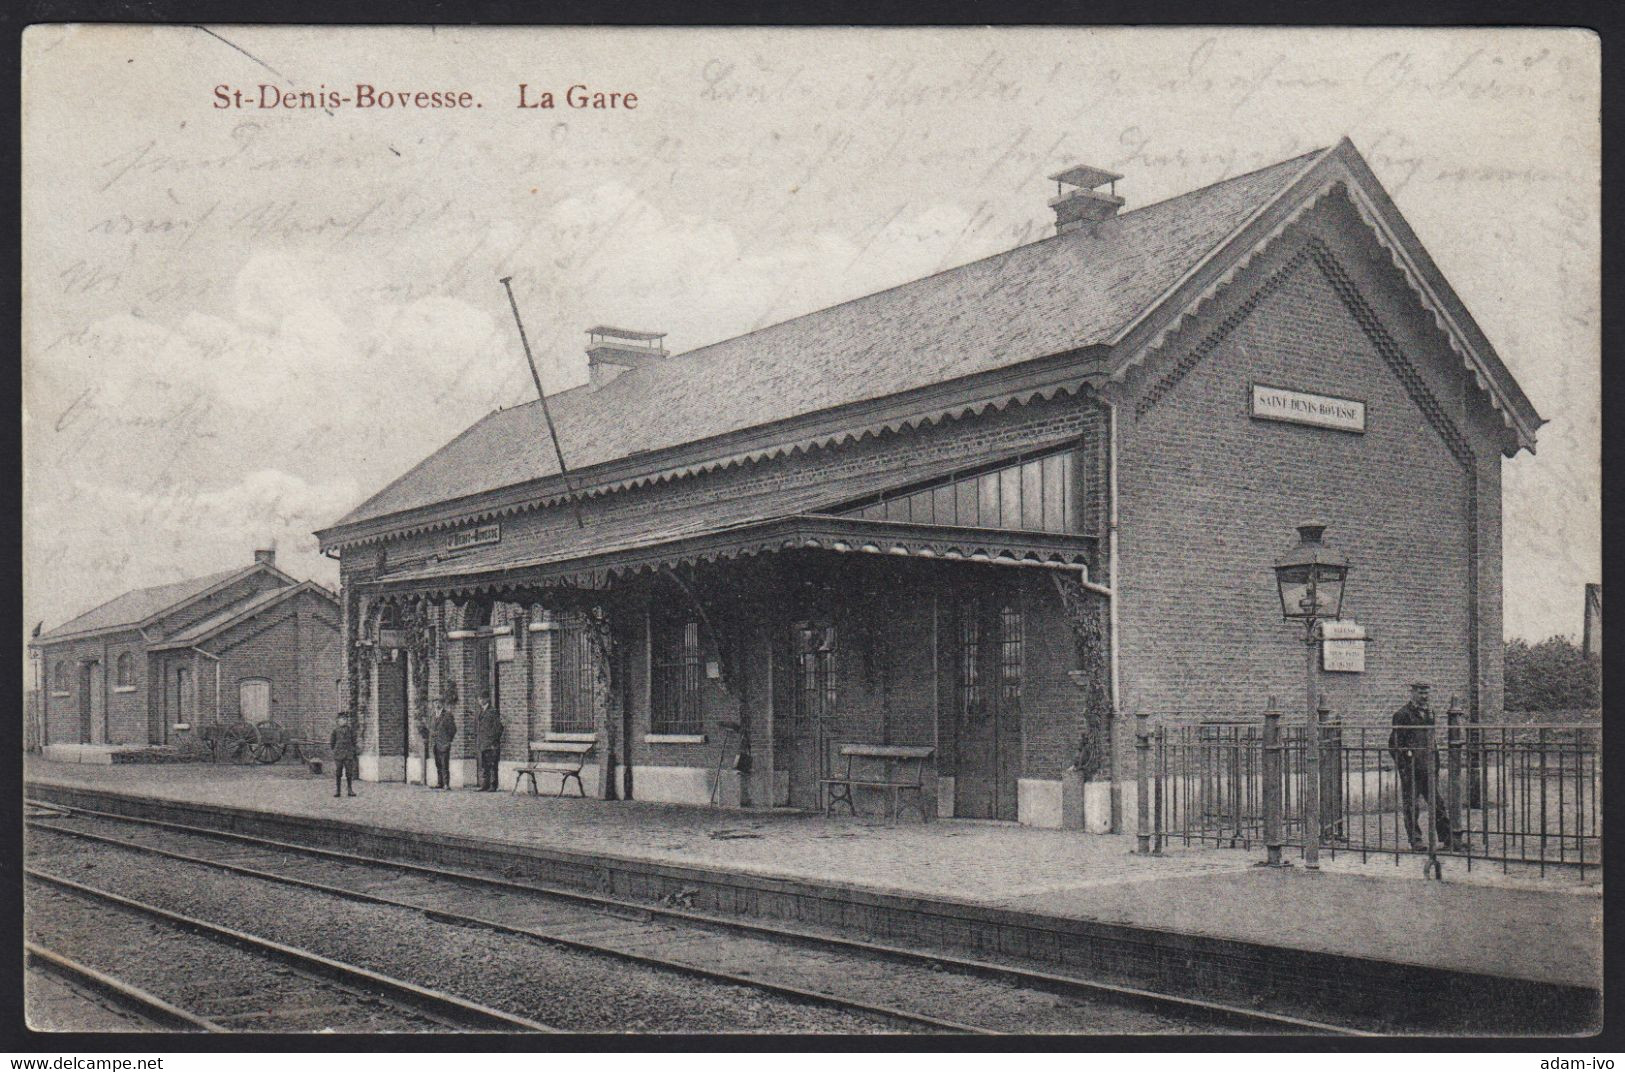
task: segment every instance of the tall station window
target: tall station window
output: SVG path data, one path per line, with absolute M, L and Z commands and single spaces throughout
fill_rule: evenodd
M 1018 608 L 1007 604 L 1000 609 L 999 685 L 1001 692 L 1001 699 L 1007 703 L 1020 700 L 1024 673 L 1024 628 L 1022 611 Z
M 552 705 L 549 729 L 557 733 L 592 733 L 597 731 L 597 683 L 596 668 L 586 624 L 579 615 L 566 615 L 560 622 L 552 671 Z
M 699 623 L 689 618 L 657 616 L 652 621 L 651 649 L 652 663 L 651 732 L 657 734 L 698 734 L 704 731 L 701 709 L 701 684 L 703 673 Z
M 1076 450 L 1067 450 L 1022 460 L 979 473 L 968 474 L 927 486 L 881 495 L 851 511 L 862 518 L 928 524 L 1054 532 L 1076 532 L 1081 530 L 1078 485 L 1079 465 Z
M 979 716 L 983 706 L 983 686 L 981 676 L 981 626 L 978 603 L 974 597 L 967 597 L 961 601 L 958 618 L 958 668 L 959 712 L 969 716 Z
M 126 652 L 119 655 L 116 664 L 116 687 L 123 688 L 133 687 L 134 683 L 133 676 L 133 660 L 130 653 Z
M 837 653 L 837 635 L 835 625 L 827 619 L 796 622 L 793 627 L 794 653 L 796 662 L 797 688 L 796 718 L 808 726 L 822 726 L 834 715 L 838 701 Z
M 67 693 L 69 689 L 69 681 L 68 664 L 66 660 L 57 661 L 52 680 L 53 691 L 57 693 Z

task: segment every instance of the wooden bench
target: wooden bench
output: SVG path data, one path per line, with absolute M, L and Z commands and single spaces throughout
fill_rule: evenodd
M 924 774 L 926 761 L 934 755 L 934 749 L 929 747 L 862 745 L 842 745 L 838 751 L 844 762 L 844 773 L 819 780 L 825 794 L 825 814 L 829 814 L 837 803 L 846 803 L 851 814 L 856 815 L 853 791 L 859 787 L 886 790 L 891 800 L 890 816 L 894 822 L 899 818 L 905 795 L 911 793 L 922 822 L 929 820 L 924 797 Z M 881 768 L 878 776 L 865 772 L 864 767 L 873 767 L 877 762 Z
M 596 747 L 596 741 L 544 741 L 529 742 L 529 763 L 517 769 L 513 792 L 518 793 L 522 779 L 529 778 L 532 795 L 539 795 L 536 778 L 537 772 L 560 776 L 560 787 L 557 796 L 562 797 L 569 781 L 573 779 L 577 783 L 579 796 L 586 797 L 580 774 Z

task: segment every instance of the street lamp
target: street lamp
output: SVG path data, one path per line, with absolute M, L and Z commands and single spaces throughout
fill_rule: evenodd
M 1276 560 L 1275 569 L 1284 619 L 1301 621 L 1305 623 L 1307 716 L 1305 753 L 1304 830 L 1304 861 L 1306 868 L 1318 869 L 1318 847 L 1321 835 L 1320 736 L 1317 708 L 1316 645 L 1320 638 L 1319 621 L 1339 618 L 1348 570 L 1347 558 L 1323 542 L 1324 524 L 1305 524 L 1298 526 L 1299 542 Z
M 1348 566 L 1346 558 L 1322 541 L 1326 526 L 1322 524 L 1298 525 L 1299 541 L 1277 560 L 1275 566 L 1284 619 L 1305 621 L 1311 644 L 1316 622 L 1325 618 L 1339 619 Z

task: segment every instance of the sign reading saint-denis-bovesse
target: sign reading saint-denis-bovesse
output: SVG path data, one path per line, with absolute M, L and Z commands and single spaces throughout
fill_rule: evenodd
M 1255 383 L 1252 387 L 1251 414 L 1253 418 L 1304 424 L 1360 433 L 1365 432 L 1366 418 L 1364 402 L 1303 392 Z
M 448 535 L 446 543 L 447 549 L 453 551 L 481 545 L 498 543 L 501 539 L 500 523 L 490 523 L 473 528 L 454 531 Z

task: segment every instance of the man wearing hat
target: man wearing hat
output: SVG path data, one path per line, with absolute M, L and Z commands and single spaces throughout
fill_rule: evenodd
M 356 731 L 348 710 L 342 710 L 337 714 L 334 728 L 330 736 L 330 747 L 335 769 L 335 797 L 341 797 L 346 787 L 350 796 L 356 796 L 352 783 L 358 775 L 358 740 Z
M 1423 796 L 1432 804 L 1438 847 L 1449 848 L 1452 844 L 1450 820 L 1444 803 L 1435 793 L 1437 757 L 1429 747 L 1430 730 L 1436 722 L 1429 706 L 1430 685 L 1418 681 L 1410 685 L 1410 700 L 1393 714 L 1389 748 L 1394 758 L 1400 784 L 1400 807 L 1412 851 L 1426 848 L 1418 817 L 1417 797 Z
M 479 791 L 496 791 L 500 788 L 498 782 L 498 766 L 503 728 L 499 712 L 492 706 L 491 693 L 487 690 L 481 693 L 475 727 L 478 757 Z

